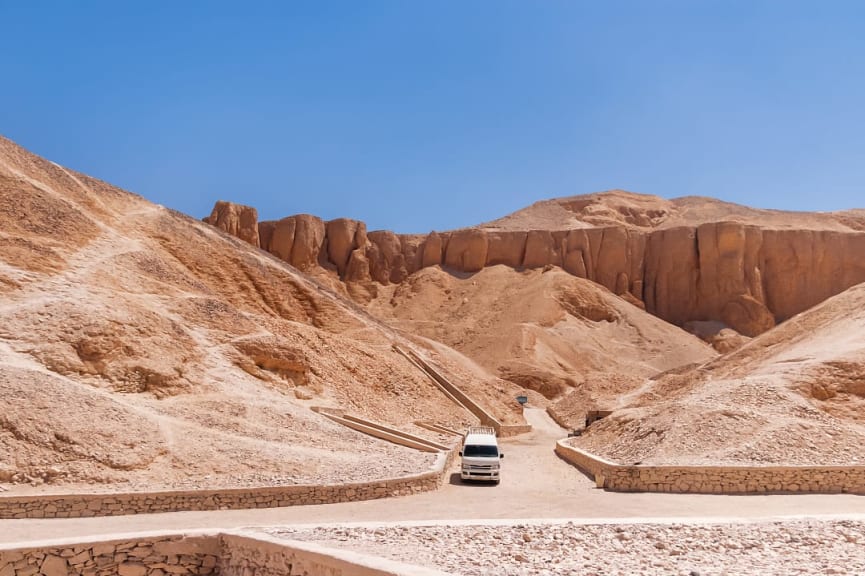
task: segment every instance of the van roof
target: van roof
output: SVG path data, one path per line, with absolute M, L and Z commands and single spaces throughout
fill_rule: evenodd
M 483 433 L 470 433 L 465 436 L 464 445 L 497 445 L 497 440 L 495 435 Z

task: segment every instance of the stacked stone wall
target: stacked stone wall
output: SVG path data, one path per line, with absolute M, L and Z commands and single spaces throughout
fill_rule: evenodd
M 217 535 L 189 537 L 181 535 L 167 535 L 92 542 L 48 545 L 19 548 L 0 548 L 0 573 L 4 576 L 65 576 L 69 575 L 94 576 L 168 576 L 185 574 L 206 576 L 220 574 L 221 547 Z
M 350 552 L 330 549 L 311 544 L 276 539 L 266 535 L 239 532 L 211 533 L 200 532 L 187 534 L 130 534 L 116 539 L 35 543 L 20 546 L 0 545 L 0 575 L 5 576 L 229 576 L 333 576 L 350 574 L 356 576 L 443 576 L 442 572 Z
M 782 493 L 842 493 L 865 494 L 865 466 L 680 466 L 622 465 L 611 462 L 567 444 L 567 439 L 557 442 L 556 453 L 594 479 L 597 486 L 612 491 L 729 494 Z
M 381 558 L 374 558 L 349 551 L 329 549 L 310 543 L 283 540 L 259 534 L 253 536 L 227 533 L 221 536 L 223 553 L 221 567 L 223 576 L 334 576 L 341 575 L 366 576 L 446 576 L 443 572 L 418 566 L 412 566 Z
M 405 477 L 370 482 L 324 485 L 298 485 L 271 487 L 215 490 L 153 492 L 102 494 L 77 494 L 0 497 L 0 519 L 86 517 L 188 511 L 262 508 L 333 503 L 366 500 L 408 495 L 437 489 L 442 483 L 453 456 L 453 451 L 440 453 L 433 471 Z

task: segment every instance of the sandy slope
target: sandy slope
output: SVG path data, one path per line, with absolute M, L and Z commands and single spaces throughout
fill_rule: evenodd
M 590 281 L 574 277 L 558 269 L 517 271 L 506 266 L 493 266 L 472 275 L 453 275 L 437 267 L 420 270 L 401 284 L 384 287 L 368 307 L 372 313 L 409 332 L 437 340 L 458 351 L 503 380 L 538 392 L 551 400 L 573 392 L 578 392 L 580 408 L 593 399 L 605 399 L 641 384 L 646 377 L 687 364 L 704 362 L 716 356 L 712 349 L 697 338 L 645 312 Z
M 4 139 L 0 141 L 0 482 L 26 483 L 64 485 L 112 483 L 129 487 L 207 486 L 348 480 L 390 476 L 426 469 L 432 457 L 380 442 L 333 424 L 310 410 L 311 405 L 335 405 L 394 425 L 411 427 L 414 420 L 426 417 L 459 427 L 472 419 L 447 401 L 422 374 L 390 348 L 401 336 L 279 261 L 201 223 L 31 155 Z
M 656 196 L 611 189 L 605 192 L 545 200 L 501 218 L 482 225 L 482 228 L 499 230 L 566 229 L 613 226 L 623 226 L 642 230 L 671 228 L 678 226 L 696 226 L 706 223 L 728 221 L 757 225 L 766 229 L 804 229 L 846 231 L 865 231 L 865 211 L 859 210 L 820 213 L 757 209 L 705 197 L 689 196 L 669 200 Z
M 664 463 L 756 463 L 865 464 L 862 448 L 865 444 L 865 332 L 865 283 L 852 288 L 764 334 L 730 354 L 687 373 L 662 377 L 639 393 L 620 399 L 621 409 L 593 426 L 574 443 L 623 462 Z

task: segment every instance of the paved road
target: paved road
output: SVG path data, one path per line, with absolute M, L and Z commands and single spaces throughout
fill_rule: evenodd
M 77 519 L 35 519 L 0 521 L 0 542 L 7 542 L 144 531 L 231 528 L 255 526 L 317 523 L 471 520 L 494 519 L 593 519 L 614 520 L 706 518 L 731 520 L 834 515 L 865 515 L 865 496 L 841 495 L 783 495 L 725 496 L 682 494 L 629 494 L 605 492 L 575 469 L 558 458 L 553 451 L 555 441 L 567 435 L 542 410 L 526 409 L 526 417 L 534 428 L 533 433 L 503 441 L 504 460 L 501 485 L 461 484 L 454 468 L 450 482 L 438 491 L 400 498 L 315 506 L 303 506 L 257 510 L 210 511 Z

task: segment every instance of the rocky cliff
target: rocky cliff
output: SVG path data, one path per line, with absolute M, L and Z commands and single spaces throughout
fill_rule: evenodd
M 852 212 L 829 218 L 813 214 L 800 229 L 792 216 L 782 228 L 783 212 L 760 211 L 697 199 L 684 199 L 678 206 L 631 206 L 655 198 L 615 192 L 610 197 L 630 204 L 596 201 L 604 195 L 590 195 L 590 202 L 565 199 L 554 209 L 570 213 L 569 229 L 521 229 L 517 226 L 500 226 L 506 219 L 482 227 L 421 235 L 400 235 L 385 231 L 367 232 L 364 223 L 345 218 L 326 222 L 309 214 L 258 223 L 259 246 L 303 271 L 319 266 L 333 270 L 345 283 L 400 283 L 413 273 L 431 265 L 457 272 L 473 273 L 498 264 L 519 268 L 560 267 L 572 275 L 592 280 L 665 320 L 680 325 L 690 321 L 720 321 L 745 335 L 754 336 L 838 293 L 865 280 L 865 240 L 860 214 Z M 252 209 L 219 202 L 208 222 L 255 244 L 248 222 Z M 771 227 L 757 225 L 763 212 Z M 524 222 L 543 223 L 519 213 Z M 736 220 L 725 221 L 724 214 L 731 214 Z M 553 209 L 544 205 L 545 215 Z

